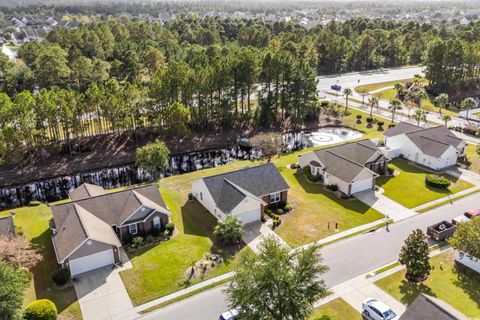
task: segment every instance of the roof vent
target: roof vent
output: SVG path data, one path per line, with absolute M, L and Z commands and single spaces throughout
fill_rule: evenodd
M 144 207 L 142 207 L 141 210 L 143 212 L 147 209 Z

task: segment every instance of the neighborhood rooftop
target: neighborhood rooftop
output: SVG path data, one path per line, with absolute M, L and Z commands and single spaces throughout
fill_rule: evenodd
M 428 128 L 421 128 L 414 125 L 402 122 L 392 128 L 388 129 L 385 133 L 386 138 L 404 134 L 425 154 L 437 157 L 441 156 L 450 146 L 456 147 L 463 141 L 457 137 L 445 126 L 439 126 Z
M 324 165 L 329 173 L 346 182 L 349 182 L 361 173 L 365 168 L 365 163 L 370 159 L 375 158 L 374 161 L 384 156 L 378 150 L 374 143 L 368 139 L 346 143 L 341 145 L 315 150 L 314 153 Z
M 257 197 L 270 194 L 276 192 L 289 189 L 288 185 L 272 163 L 262 165 L 253 167 L 248 167 L 235 171 L 203 178 L 203 180 L 210 192 L 219 209 L 225 212 L 229 212 L 239 204 L 244 198 L 248 196 L 246 193 L 250 193 Z
M 0 218 L 0 236 L 3 236 L 8 235 L 12 233 L 14 233 L 15 229 L 14 228 L 14 223 L 13 216 L 8 216 L 6 217 Z
M 447 303 L 439 299 L 429 296 L 425 294 L 421 293 L 413 302 L 408 308 L 404 314 L 400 318 L 400 320 L 420 320 L 418 319 L 427 320 L 465 320 L 470 319 L 464 315 L 454 308 Z

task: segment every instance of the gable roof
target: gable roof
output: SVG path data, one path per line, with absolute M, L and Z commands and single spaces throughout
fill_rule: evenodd
M 69 198 L 73 201 L 75 201 L 88 198 L 106 194 L 107 193 L 103 187 L 87 183 L 84 183 L 75 189 L 69 192 Z
M 463 140 L 457 137 L 445 126 L 440 126 L 428 128 L 422 128 L 402 122 L 396 126 L 389 129 L 385 132 L 385 136 L 390 137 L 404 134 L 424 153 L 436 157 L 440 157 L 450 146 L 457 148 L 462 141 Z
M 98 188 L 82 185 L 82 190 L 74 195 L 79 195 L 81 199 L 67 203 L 51 206 L 52 213 L 57 231 L 53 237 L 53 241 L 58 261 L 61 262 L 77 249 L 82 243 L 89 239 L 117 246 L 121 245 L 119 240 L 112 227 L 114 225 L 120 225 L 133 217 L 135 220 L 142 220 L 154 211 L 170 215 L 164 201 L 155 185 L 150 185 L 116 192 L 108 193 L 102 188 L 103 194 L 86 198 L 82 198 L 87 190 L 93 191 L 100 193 Z M 145 207 L 152 210 L 138 210 Z M 138 211 L 143 213 L 136 216 Z
M 0 218 L 0 236 L 6 236 L 15 233 L 15 231 L 14 220 L 12 216 L 8 216 L 6 217 Z
M 313 152 L 324 167 L 326 172 L 345 182 L 349 183 L 362 173 L 362 176 L 369 175 L 373 177 L 377 175 L 365 167 L 365 164 L 372 160 L 375 161 L 384 156 L 378 149 L 373 142 L 368 139 L 352 142 L 336 146 L 315 150 Z
M 400 318 L 400 320 L 416 320 L 420 319 L 425 320 L 465 320 L 470 319 L 464 315 L 445 302 L 441 300 L 427 295 L 423 293 L 417 296 L 417 297 Z
M 224 213 L 228 213 L 236 207 L 245 197 L 249 197 L 249 193 L 255 197 L 259 197 L 281 191 L 288 190 L 289 186 L 272 163 L 266 164 L 254 167 L 249 167 L 235 171 L 208 177 L 202 179 L 210 193 L 218 208 Z

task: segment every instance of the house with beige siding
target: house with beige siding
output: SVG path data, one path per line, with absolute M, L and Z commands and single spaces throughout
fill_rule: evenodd
M 155 230 L 161 230 L 169 220 L 169 211 L 158 189 L 155 185 L 144 186 L 115 192 L 108 192 L 101 187 L 89 184 L 83 184 L 68 194 L 72 202 L 51 206 L 53 218 L 51 226 L 53 232 L 52 240 L 58 263 L 64 267 L 69 269 L 72 277 L 85 272 L 105 266 L 122 263 L 120 251 L 122 244 L 136 236 L 144 236 Z
M 383 154 L 372 141 L 368 139 L 352 142 L 340 145 L 324 148 L 304 153 L 298 155 L 298 163 L 301 168 L 309 167 L 312 175 L 317 176 L 322 183 L 326 185 L 337 185 L 340 191 L 349 196 L 353 194 L 367 190 L 373 190 L 375 186 L 375 179 L 382 173 L 386 172 L 388 162 L 390 159 Z
M 222 219 L 229 215 L 235 215 L 244 224 L 260 221 L 264 213 L 266 207 L 280 203 L 286 203 L 288 199 L 288 185 L 277 169 L 271 162 L 267 164 L 253 167 L 248 167 L 234 171 L 225 173 L 196 180 L 192 182 L 192 194 L 215 218 Z

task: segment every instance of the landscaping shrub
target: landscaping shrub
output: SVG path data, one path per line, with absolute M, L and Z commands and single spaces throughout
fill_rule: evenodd
M 63 285 L 67 283 L 70 279 L 70 273 L 68 269 L 64 268 L 62 268 L 55 270 L 52 274 L 52 281 L 58 285 Z
M 132 245 L 136 248 L 138 248 L 144 245 L 144 241 L 143 237 L 139 236 L 137 236 L 132 239 Z
M 284 211 L 287 212 L 291 211 L 293 208 L 291 204 L 286 204 L 284 207 Z
M 171 236 L 173 234 L 175 227 L 173 223 L 171 222 L 170 222 L 166 224 L 165 229 L 166 232 L 168 236 Z
M 336 192 L 334 191 L 338 191 L 338 185 L 336 184 L 329 184 L 331 185 L 327 185 L 327 189 Z
M 385 171 L 384 167 L 380 167 L 379 170 L 378 174 L 379 173 L 381 175 L 385 175 Z
M 272 215 L 272 210 L 270 208 L 266 208 L 265 211 L 266 214 L 271 217 Z
M 329 101 L 324 100 L 320 102 L 321 107 L 326 108 L 329 106 Z
M 378 131 L 382 131 L 383 129 L 383 125 L 386 123 L 383 121 L 379 121 L 377 122 L 378 130 Z
M 396 126 L 397 125 L 392 123 L 388 125 L 388 128 L 392 128 Z
M 449 187 L 451 183 L 446 177 L 439 175 L 427 175 L 425 178 L 426 184 L 429 186 L 437 188 L 443 188 L 445 189 Z
M 285 212 L 281 209 L 277 209 L 277 214 L 281 215 L 282 214 Z
M 30 207 L 33 207 L 38 206 L 42 204 L 40 201 L 37 201 L 33 200 L 35 201 L 30 201 L 29 204 Z
M 308 180 L 312 182 L 316 182 L 319 181 L 319 177 L 317 176 L 312 175 L 310 166 L 306 166 L 303 168 L 303 172 L 305 176 L 307 179 Z
M 32 302 L 25 310 L 23 316 L 23 320 L 54 320 L 58 319 L 58 314 L 57 309 L 54 303 L 47 299 L 37 300 Z
M 160 229 L 156 228 L 152 228 L 151 233 L 152 236 L 157 237 L 160 235 Z
M 290 166 L 291 169 L 295 169 L 299 168 L 299 165 L 296 163 L 292 163 Z
M 359 125 L 361 123 L 362 115 L 356 115 L 357 121 L 356 121 Z
M 394 173 L 394 167 L 392 165 L 388 165 L 387 167 L 387 171 L 388 175 L 393 175 Z

